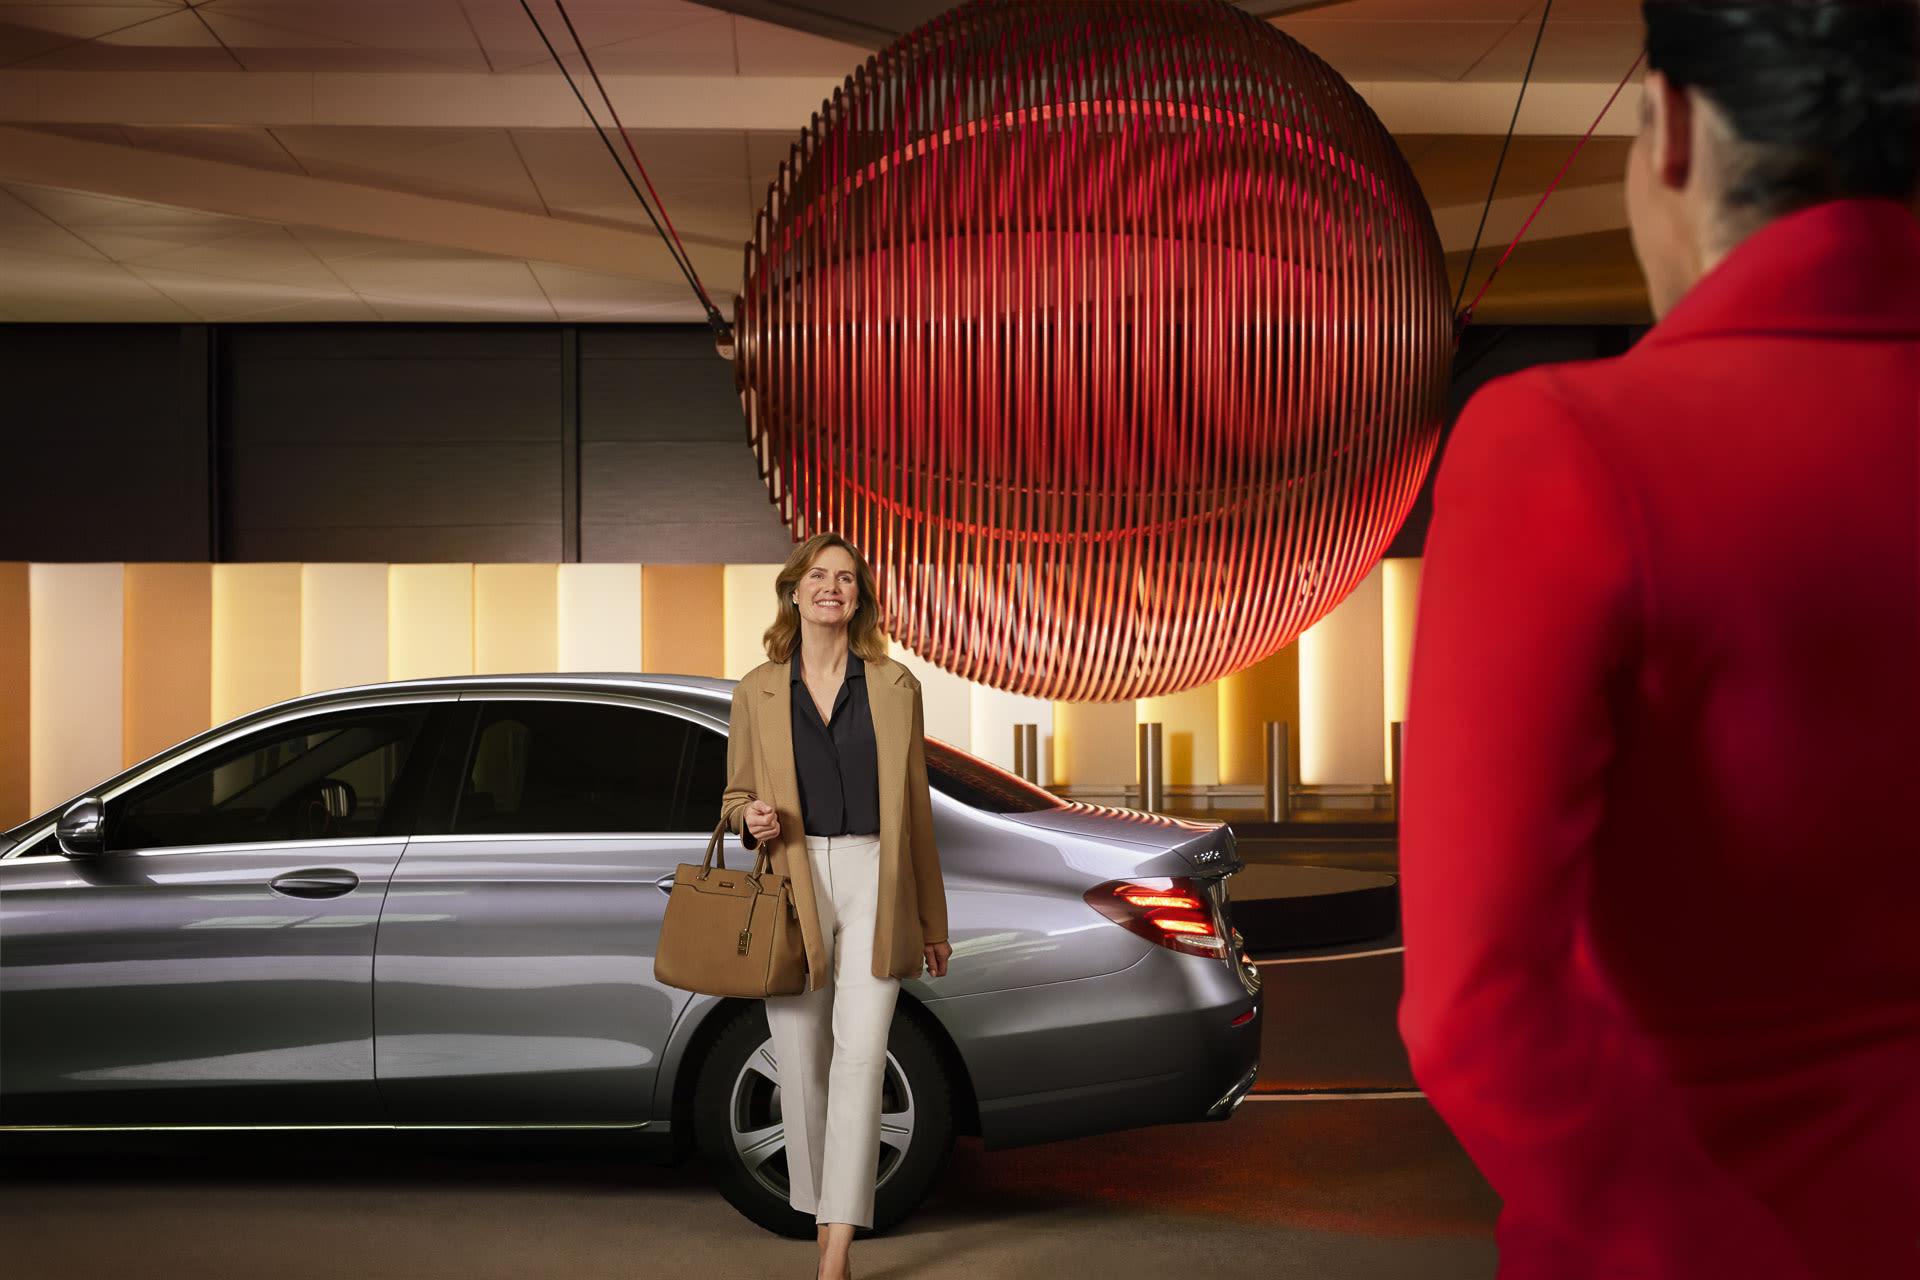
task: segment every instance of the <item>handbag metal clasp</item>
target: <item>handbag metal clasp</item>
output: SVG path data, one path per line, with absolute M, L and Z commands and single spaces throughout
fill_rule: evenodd
M 744 956 L 749 953 L 750 945 L 750 929 L 744 929 L 740 931 L 737 947 L 737 954 Z

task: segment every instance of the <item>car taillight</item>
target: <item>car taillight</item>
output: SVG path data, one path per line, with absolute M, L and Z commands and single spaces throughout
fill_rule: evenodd
M 1110 882 L 1092 888 L 1083 895 L 1088 904 L 1106 918 L 1155 943 L 1183 953 L 1214 958 L 1225 958 L 1228 944 L 1221 935 L 1219 919 L 1207 894 L 1188 878 L 1153 878 Z

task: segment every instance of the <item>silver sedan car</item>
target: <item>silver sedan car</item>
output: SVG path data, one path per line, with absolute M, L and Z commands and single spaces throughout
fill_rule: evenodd
M 425 1127 L 631 1130 L 640 1154 L 672 1161 L 697 1151 L 732 1204 L 769 1230 L 811 1237 L 812 1220 L 788 1208 L 778 1069 L 760 1004 L 690 995 L 653 980 L 651 957 L 676 864 L 700 861 L 723 791 L 730 681 L 612 674 L 465 678 L 368 686 L 301 698 L 219 725 L 0 837 L 0 1129 Z M 1230 925 L 1225 879 L 1242 864 L 1226 827 L 1071 804 L 969 755 L 930 739 L 928 757 L 954 953 L 949 977 L 904 982 L 888 1046 L 875 1230 L 897 1223 L 925 1197 L 960 1132 L 996 1148 L 1232 1114 L 1258 1073 L 1260 982 Z

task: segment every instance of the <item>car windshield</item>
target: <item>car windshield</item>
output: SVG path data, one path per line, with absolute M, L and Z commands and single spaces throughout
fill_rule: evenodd
M 1024 813 L 1067 807 L 1066 802 L 1049 792 L 993 764 L 936 739 L 928 738 L 925 744 L 930 785 L 949 797 L 977 809 L 996 814 Z

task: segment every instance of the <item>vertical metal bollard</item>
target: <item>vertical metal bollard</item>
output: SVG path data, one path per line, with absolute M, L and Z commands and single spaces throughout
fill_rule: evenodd
M 1391 760 L 1392 776 L 1391 793 L 1392 819 L 1396 824 L 1401 820 L 1402 812 L 1401 798 L 1402 794 L 1403 722 L 1396 721 L 1391 723 Z
M 1013 726 L 1014 744 L 1014 773 L 1025 780 L 1036 785 L 1040 784 L 1040 776 L 1038 752 L 1038 723 L 1017 723 Z
M 1279 823 L 1290 821 L 1290 769 L 1287 722 L 1267 721 L 1264 726 L 1265 806 L 1266 821 Z
M 1137 725 L 1137 763 L 1141 810 L 1158 813 L 1165 805 L 1162 736 L 1163 725 L 1159 722 L 1148 722 Z

